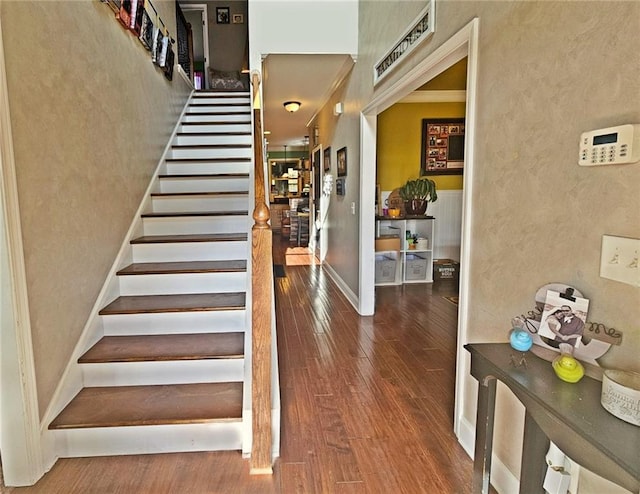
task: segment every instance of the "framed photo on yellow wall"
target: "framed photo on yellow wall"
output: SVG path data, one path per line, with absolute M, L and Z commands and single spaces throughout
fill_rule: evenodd
M 421 167 L 420 175 L 455 174 L 462 174 L 464 167 L 465 120 L 461 118 L 422 119 Z

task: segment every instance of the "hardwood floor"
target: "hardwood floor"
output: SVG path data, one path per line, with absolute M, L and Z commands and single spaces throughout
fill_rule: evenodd
M 84 494 L 177 493 L 471 493 L 472 463 L 453 435 L 454 360 L 456 344 L 456 306 L 442 296 L 455 294 L 453 286 L 416 284 L 397 287 L 379 287 L 376 291 L 376 316 L 360 318 L 319 266 L 284 266 L 285 276 L 275 278 L 282 407 L 281 457 L 276 461 L 273 476 L 250 476 L 248 462 L 237 452 L 176 454 L 59 460 L 39 483 L 29 488 L 4 488 L 6 493 Z M 274 261 L 283 265 L 286 243 L 274 234 Z

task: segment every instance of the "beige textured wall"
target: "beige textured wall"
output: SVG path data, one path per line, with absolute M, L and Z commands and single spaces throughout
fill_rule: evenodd
M 0 3 L 2 20 L 17 178 L 24 245 L 40 413 L 44 413 L 140 202 L 189 92 L 188 87 L 176 72 L 172 84 L 152 65 L 148 53 L 137 40 L 120 26 L 110 8 L 97 1 L 4 2 Z M 154 4 L 171 32 L 175 34 L 175 8 L 173 2 L 155 0 Z
M 473 2 L 438 0 L 437 5 L 437 30 L 432 39 L 416 50 L 377 90 L 387 88 L 475 17 L 480 17 L 478 73 L 476 167 L 472 177 L 474 198 L 471 263 L 468 267 L 471 282 L 469 338 L 473 342 L 506 341 L 511 317 L 533 307 L 535 290 L 549 282 L 564 282 L 578 287 L 591 301 L 588 319 L 605 323 L 624 332 L 624 345 L 612 349 L 600 362 L 605 366 L 640 371 L 640 289 L 599 277 L 601 236 L 610 234 L 640 238 L 640 165 L 586 168 L 577 166 L 579 136 L 583 131 L 615 125 L 640 122 L 639 76 L 640 70 L 640 2 Z M 348 213 L 350 201 L 359 202 L 359 112 L 374 96 L 371 68 L 423 8 L 426 2 L 388 2 L 364 1 L 360 5 L 358 61 L 345 89 L 345 112 L 337 123 L 330 119 L 332 100 L 318 118 L 321 136 L 331 136 L 322 143 L 336 148 L 349 146 L 349 173 L 346 196 L 331 204 L 330 218 L 338 218 L 332 226 L 327 260 L 353 290 L 357 290 L 358 259 L 355 255 L 354 232 L 358 232 L 357 217 Z M 519 441 L 517 433 L 496 438 L 496 452 L 512 472 L 519 473 Z M 521 408 L 502 394 L 499 412 L 512 431 L 521 428 Z M 465 419 L 474 424 L 476 382 L 468 377 L 465 389 Z

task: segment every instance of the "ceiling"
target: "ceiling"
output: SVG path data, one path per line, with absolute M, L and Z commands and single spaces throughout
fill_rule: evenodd
M 283 151 L 285 145 L 290 149 L 301 148 L 310 143 L 304 137 L 309 135 L 308 125 L 327 102 L 353 67 L 354 61 L 350 55 L 281 55 L 268 55 L 263 61 L 263 106 L 264 130 L 271 132 L 266 136 L 269 151 Z M 465 101 L 465 95 L 467 62 L 465 58 L 443 72 L 401 101 L 407 103 Z M 283 103 L 292 100 L 301 102 L 301 108 L 292 114 L 284 109 Z
M 328 100 L 355 64 L 350 55 L 268 55 L 263 62 L 263 107 L 264 129 L 271 133 L 267 135 L 268 149 L 276 151 L 283 151 L 285 144 L 289 147 L 301 147 L 308 143 L 304 137 L 310 135 L 307 126 Z M 284 109 L 283 103 L 290 100 L 299 101 L 302 105 L 296 113 L 290 113 Z

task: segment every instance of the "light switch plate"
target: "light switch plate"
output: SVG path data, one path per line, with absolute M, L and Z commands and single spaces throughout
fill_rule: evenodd
M 640 287 L 640 269 L 639 265 L 640 239 L 607 235 L 603 235 L 601 252 L 600 275 L 601 277 L 629 284 L 633 286 Z

